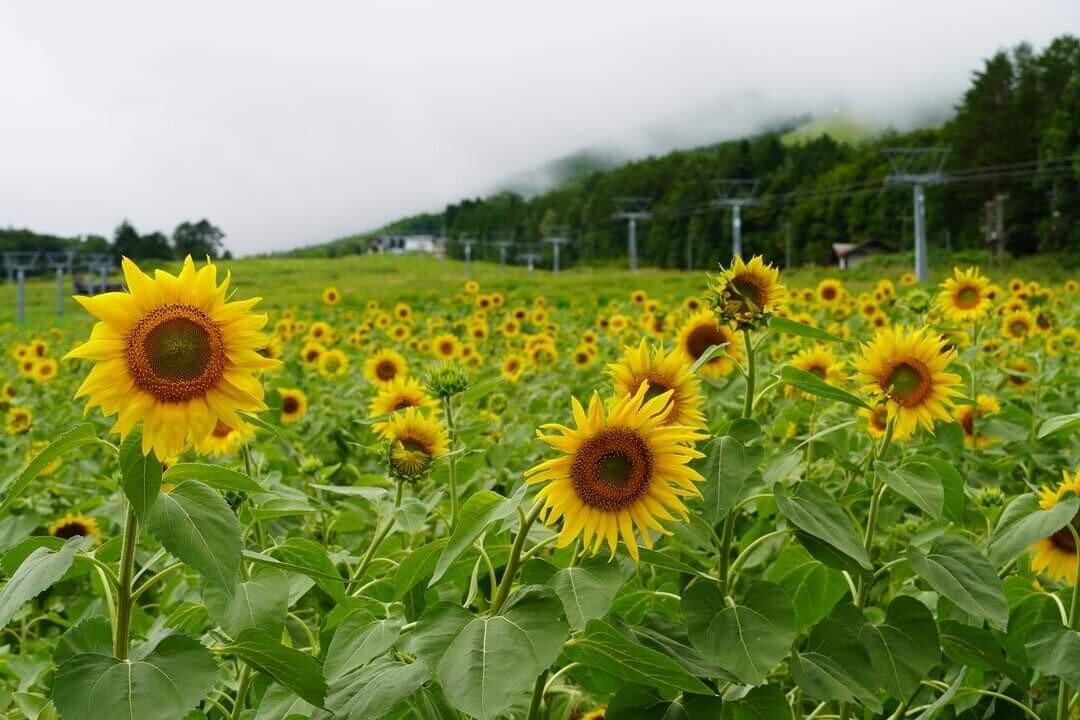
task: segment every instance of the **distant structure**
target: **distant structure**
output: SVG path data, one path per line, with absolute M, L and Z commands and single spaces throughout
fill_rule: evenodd
M 886 179 L 886 184 L 891 186 L 910 185 L 913 191 L 914 221 L 914 245 L 915 273 L 919 282 L 926 282 L 929 278 L 929 263 L 926 231 L 925 186 L 944 183 L 948 179 L 942 171 L 951 149 L 947 147 L 925 147 L 921 148 L 892 148 L 884 150 L 892 171 Z
M 628 224 L 628 233 L 627 237 L 629 265 L 631 271 L 635 273 L 638 269 L 638 256 L 636 234 L 637 221 L 648 221 L 652 216 L 649 210 L 652 198 L 639 196 L 613 197 L 616 210 L 612 218 L 618 220 L 626 220 Z
M 723 178 L 712 181 L 716 197 L 713 204 L 716 208 L 731 208 L 732 240 L 732 259 L 743 256 L 741 225 L 741 208 L 756 204 L 754 195 L 757 187 L 757 181 L 749 178 Z
M 400 255 L 417 253 L 433 255 L 439 257 L 445 252 L 444 247 L 437 236 L 429 234 L 402 234 L 398 235 L 381 235 L 374 238 L 371 245 L 374 252 L 385 254 Z
M 855 267 L 866 261 L 870 256 L 887 252 L 887 248 L 875 239 L 870 239 L 862 243 L 833 243 L 832 249 L 835 262 L 840 270 L 847 270 Z

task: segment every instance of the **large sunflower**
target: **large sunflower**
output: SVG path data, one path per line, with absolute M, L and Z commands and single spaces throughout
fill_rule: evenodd
M 954 277 L 946 279 L 941 285 L 942 289 L 937 298 L 939 306 L 948 321 L 960 323 L 978 320 L 985 316 L 990 309 L 991 301 L 988 292 L 990 281 L 979 273 L 978 268 L 972 267 L 964 271 L 954 267 Z
M 403 356 L 393 350 L 381 349 L 371 355 L 365 363 L 364 375 L 370 382 L 379 387 L 385 387 L 389 385 L 396 379 L 407 376 L 407 364 Z
M 761 256 L 754 256 L 749 263 L 744 263 L 741 257 L 736 257 L 730 267 L 726 269 L 713 281 L 711 298 L 715 312 L 722 320 L 735 323 L 741 327 L 749 327 L 775 312 L 786 297 L 786 288 L 778 282 L 779 274 L 775 268 L 764 263 Z
M 1076 558 L 1077 548 L 1073 534 L 1069 527 L 1064 527 L 1051 535 L 1036 542 L 1031 549 L 1034 553 L 1032 561 L 1032 569 L 1046 574 L 1052 578 L 1065 581 L 1075 586 L 1076 582 Z M 1080 494 L 1080 471 L 1071 477 L 1067 471 L 1063 471 L 1063 480 L 1055 487 L 1045 488 L 1040 495 L 1040 505 L 1043 510 L 1051 509 L 1064 498 L 1073 494 Z M 1074 517 L 1071 522 L 1074 528 L 1080 527 L 1080 519 Z
M 814 374 L 821 379 L 832 384 L 837 384 L 843 380 L 843 372 L 842 367 L 830 349 L 824 345 L 816 344 L 798 351 L 788 364 L 798 369 Z M 784 393 L 789 396 L 794 396 L 797 392 L 792 386 L 787 386 Z M 812 395 L 803 393 L 804 396 L 813 399 Z
M 627 346 L 619 362 L 608 365 L 614 384 L 615 398 L 622 398 L 636 394 L 643 384 L 648 383 L 647 400 L 672 390 L 670 410 L 663 424 L 705 429 L 706 423 L 702 410 L 701 382 L 699 378 L 691 372 L 684 355 L 675 350 L 666 353 L 662 346 L 656 346 L 651 353 L 644 339 L 637 347 Z
M 643 382 L 634 394 L 616 401 L 606 416 L 599 394 L 592 395 L 587 412 L 574 397 L 572 403 L 576 429 L 552 423 L 542 428 L 556 430 L 559 434 L 545 435 L 538 430 L 539 439 L 564 453 L 525 471 L 528 484 L 546 483 L 537 496 L 545 502 L 544 517 L 547 525 L 563 521 L 557 544 L 563 548 L 581 535 L 585 546 L 595 554 L 605 541 L 614 555 L 620 535 L 632 557 L 639 557 L 635 528 L 645 546 L 652 547 L 651 530 L 667 533 L 658 520 L 674 520 L 675 516 L 688 517 L 682 498 L 701 495 L 695 484 L 705 480 L 687 463 L 704 455 L 693 448 L 693 443 L 708 436 L 689 427 L 664 424 L 670 405 L 672 391 L 647 400 L 648 384 Z
M 410 407 L 403 412 L 395 413 L 387 423 L 382 423 L 379 432 L 388 441 L 387 458 L 391 472 L 402 479 L 413 480 L 425 474 L 431 467 L 434 460 L 449 450 L 449 439 L 447 431 L 441 422 L 426 416 L 416 408 Z
M 400 411 L 410 407 L 427 408 L 437 408 L 439 402 L 426 393 L 417 380 L 410 378 L 398 378 L 381 388 L 376 396 L 371 402 L 369 408 L 369 416 L 374 417 L 379 417 Z
M 713 344 L 726 346 L 698 369 L 703 376 L 715 378 L 729 374 L 734 368 L 734 360 L 741 360 L 743 345 L 741 336 L 729 325 L 719 323 L 714 315 L 707 311 L 699 311 L 688 318 L 679 331 L 677 339 L 677 347 L 689 365 L 693 365 Z
M 260 298 L 230 302 L 225 299 L 230 277 L 218 284 L 216 266 L 210 262 L 197 271 L 189 255 L 177 276 L 158 269 L 152 279 L 126 257 L 122 264 L 128 292 L 111 292 L 89 297 L 79 296 L 75 299 L 98 319 L 87 342 L 69 352 L 67 357 L 91 359 L 96 363 L 76 393 L 76 397 L 88 396 L 88 408 L 97 405 L 106 416 L 119 415 L 112 429 L 124 438 L 138 422 L 143 424 L 142 451 L 162 458 L 177 454 L 189 444 L 210 434 L 220 420 L 235 428 L 242 422 L 236 411 L 264 410 L 263 388 L 256 376 L 257 372 L 280 364 L 258 353 L 268 340 L 260 331 L 268 317 L 250 312 Z
M 902 436 L 910 435 L 918 425 L 932 431 L 934 418 L 950 422 L 949 408 L 952 404 L 951 397 L 959 395 L 960 376 L 945 371 L 955 355 L 955 351 L 947 351 L 940 336 L 925 329 L 908 331 L 901 327 L 881 329 L 871 342 L 862 345 L 862 355 L 854 360 L 857 381 L 863 384 L 863 390 L 872 396 L 887 401 L 890 419 L 895 419 L 895 430 Z

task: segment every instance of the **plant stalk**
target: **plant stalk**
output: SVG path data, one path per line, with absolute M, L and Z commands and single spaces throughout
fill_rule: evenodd
M 114 640 L 114 654 L 118 660 L 127 660 L 130 648 L 130 622 L 133 603 L 132 584 L 135 551 L 138 538 L 138 519 L 131 504 L 127 503 L 128 509 L 122 539 L 122 548 L 118 578 L 117 603 L 117 613 Z
M 545 504 L 541 501 L 537 501 L 527 516 L 519 510 L 520 526 L 511 551 L 499 585 L 492 599 L 490 610 L 490 616 L 498 613 L 507 598 L 516 575 L 520 567 L 522 552 L 529 530 L 538 517 Z
M 451 396 L 442 396 L 442 405 L 450 442 L 450 453 L 448 459 L 448 468 L 449 490 L 451 506 L 450 528 L 451 532 L 455 529 L 459 510 L 459 503 L 456 466 L 457 461 L 456 448 L 457 439 L 453 416 L 453 405 Z
M 744 345 L 746 350 L 747 360 L 746 383 L 746 392 L 742 417 L 747 419 L 751 418 L 753 411 L 755 383 L 756 377 L 755 354 L 755 349 L 752 344 L 750 331 L 748 328 L 743 330 Z

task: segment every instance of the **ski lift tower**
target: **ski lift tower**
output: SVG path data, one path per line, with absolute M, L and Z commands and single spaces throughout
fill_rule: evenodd
M 499 252 L 500 272 L 504 272 L 505 271 L 507 256 L 507 250 L 515 244 L 512 240 L 499 240 L 492 243 L 498 248 Z
M 532 251 L 521 254 L 519 257 L 527 263 L 527 272 L 532 273 L 535 267 L 535 263 L 542 259 L 542 257 L 539 253 Z
M 62 251 L 58 252 L 48 252 L 45 254 L 46 264 L 55 271 L 56 283 L 56 313 L 59 317 L 63 315 L 65 291 L 64 290 L 64 277 L 65 273 L 71 273 L 76 255 L 75 251 Z
M 613 198 L 616 210 L 612 217 L 617 220 L 628 220 L 628 253 L 630 270 L 636 273 L 638 269 L 638 258 L 636 232 L 636 228 L 638 220 L 645 221 L 651 219 L 652 215 L 648 209 L 651 203 L 651 198 L 639 196 L 627 196 Z
M 90 277 L 87 282 L 88 289 L 92 295 L 106 292 L 107 286 L 108 276 L 112 268 L 112 259 L 108 254 L 100 253 L 93 253 L 85 256 L 85 262 L 88 273 Z M 99 278 L 99 288 L 95 293 L 93 275 L 97 274 Z
M 945 147 L 924 147 L 922 148 L 894 148 L 884 150 L 892 171 L 885 179 L 886 185 L 911 185 L 913 190 L 914 218 L 914 239 L 915 273 L 919 282 L 926 282 L 929 277 L 929 265 L 926 233 L 925 186 L 944 183 L 948 177 L 941 171 L 952 148 Z
M 466 275 L 471 277 L 472 248 L 478 241 L 474 238 L 465 238 L 460 241 L 464 248 L 464 255 Z
M 743 252 L 741 230 L 741 208 L 756 204 L 755 193 L 757 186 L 757 180 L 745 178 L 721 178 L 713 181 L 714 190 L 716 194 L 715 207 L 731 209 L 732 232 L 732 258 L 741 257 Z
M 16 301 L 16 320 L 21 323 L 25 320 L 25 282 L 26 272 L 33 269 L 37 264 L 40 252 L 11 251 L 2 253 L 3 265 L 9 276 L 14 276 L 17 284 Z
M 552 269 L 553 275 L 558 275 L 560 268 L 559 259 L 560 261 L 560 250 L 561 246 L 569 243 L 570 239 L 565 236 L 549 236 L 542 239 L 543 241 L 551 244 L 553 253 L 552 260 L 553 264 Z

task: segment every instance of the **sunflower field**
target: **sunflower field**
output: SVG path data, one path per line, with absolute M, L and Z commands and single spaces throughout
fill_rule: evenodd
M 123 290 L 78 298 L 80 316 L 59 323 L 0 324 L 0 467 L 0 629 L 0 712 L 7 718 L 82 720 L 499 720 L 740 720 L 1080 718 L 1080 443 L 1078 283 L 1003 277 L 962 266 L 932 286 L 904 273 L 853 284 L 833 276 L 800 285 L 756 257 L 700 276 L 686 293 L 621 275 L 603 300 L 582 279 L 576 293 L 548 297 L 530 285 L 459 281 L 447 292 L 398 296 L 344 281 L 280 302 L 259 299 L 209 260 L 156 271 L 123 261 Z M 401 280 L 422 287 L 423 274 Z

